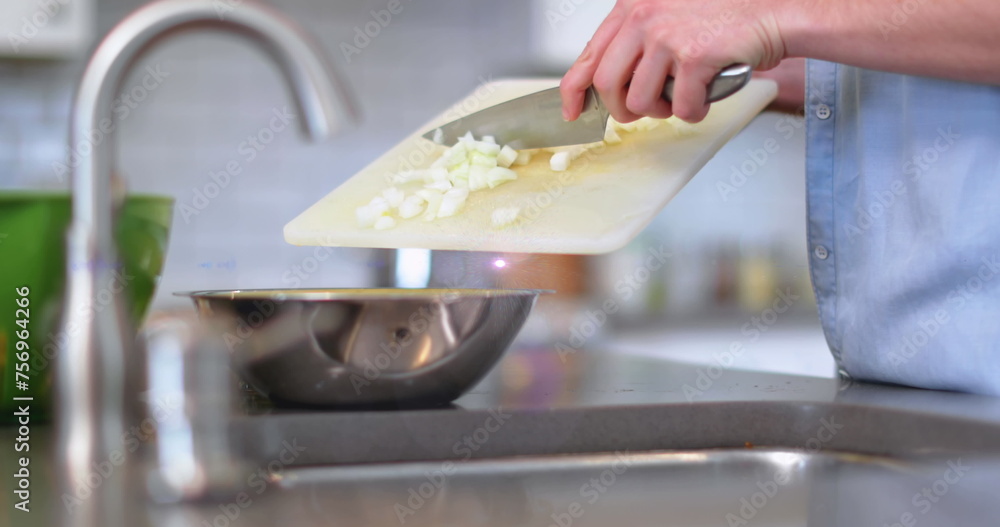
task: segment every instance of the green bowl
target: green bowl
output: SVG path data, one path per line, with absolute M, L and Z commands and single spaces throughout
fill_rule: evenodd
M 13 423 L 14 397 L 33 397 L 31 418 L 46 417 L 50 410 L 54 369 L 53 362 L 63 342 L 74 335 L 62 335 L 58 325 L 63 306 L 66 277 L 66 234 L 72 215 L 70 194 L 9 191 L 0 193 L 0 347 L 0 423 Z M 132 323 L 136 328 L 141 324 L 151 301 L 164 264 L 174 203 L 169 196 L 135 195 L 127 197 L 117 223 L 118 262 L 70 262 L 71 267 L 102 266 L 113 268 L 113 280 L 94 303 L 93 310 L 105 309 L 111 294 L 121 295 Z M 24 336 L 24 323 L 27 330 L 28 366 L 18 359 L 20 336 Z M 18 302 L 23 288 L 27 288 L 28 307 L 21 311 Z M 24 390 L 18 381 L 27 382 L 28 389 Z M 28 377 L 18 376 L 18 367 Z

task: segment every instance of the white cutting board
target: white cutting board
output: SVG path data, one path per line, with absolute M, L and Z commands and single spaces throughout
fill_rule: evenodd
M 472 95 L 412 135 L 284 226 L 285 240 L 293 245 L 386 248 L 421 248 L 439 250 L 585 254 L 603 254 L 621 248 L 642 231 L 660 211 L 729 139 L 743 128 L 774 99 L 778 91 L 775 82 L 755 79 L 738 93 L 713 105 L 705 121 L 684 129 L 665 125 L 653 130 L 622 135 L 623 142 L 578 158 L 567 172 L 557 173 L 549 168 L 549 154 L 537 154 L 527 166 L 515 167 L 519 179 L 489 190 L 471 193 L 464 209 L 457 216 L 426 222 L 419 218 L 398 221 L 395 228 L 381 231 L 358 226 L 354 211 L 389 186 L 387 177 L 404 169 L 429 167 L 443 148 L 420 137 L 422 133 L 471 112 L 530 93 L 558 85 L 559 79 L 502 80 L 482 86 Z M 521 207 L 521 220 L 505 229 L 492 226 L 491 212 L 498 207 Z

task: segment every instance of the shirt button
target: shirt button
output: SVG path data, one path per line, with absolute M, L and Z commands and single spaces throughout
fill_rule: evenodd
M 824 120 L 829 119 L 832 115 L 832 110 L 828 105 L 824 104 L 820 104 L 816 109 L 816 115 L 819 119 Z
M 826 247 L 821 245 L 817 245 L 814 250 L 815 257 L 821 260 L 825 260 L 829 257 L 829 253 Z

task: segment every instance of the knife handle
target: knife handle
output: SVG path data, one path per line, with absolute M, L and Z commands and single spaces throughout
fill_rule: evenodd
M 707 103 L 715 102 L 726 98 L 734 94 L 744 87 L 751 80 L 752 69 L 749 65 L 743 64 L 734 64 L 723 69 L 716 75 L 708 86 Z M 663 98 L 668 101 L 671 101 L 674 87 L 674 77 L 668 77 L 663 91 Z

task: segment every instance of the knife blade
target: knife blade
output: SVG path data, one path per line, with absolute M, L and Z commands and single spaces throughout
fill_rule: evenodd
M 458 142 L 459 138 L 471 131 L 475 137 L 493 136 L 500 145 L 509 145 L 515 149 L 527 149 L 548 148 L 598 142 L 604 139 L 609 112 L 592 86 L 587 91 L 581 116 L 574 122 L 565 121 L 562 116 L 562 99 L 558 88 L 544 90 L 486 108 L 441 126 L 424 134 L 424 138 L 450 146 Z M 718 73 L 708 87 L 707 102 L 712 103 L 728 97 L 743 88 L 751 78 L 752 68 L 742 63 L 727 67 Z M 674 80 L 671 76 L 665 83 L 663 97 L 668 101 L 672 99 Z

